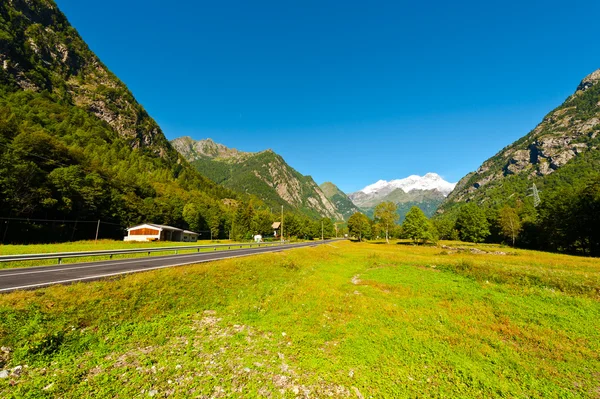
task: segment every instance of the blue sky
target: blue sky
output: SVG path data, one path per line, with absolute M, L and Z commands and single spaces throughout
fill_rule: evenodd
M 600 12 L 599 1 L 385 1 L 210 1 L 106 0 L 91 3 L 79 0 L 56 0 L 60 8 L 103 62 L 128 85 L 138 100 L 159 123 L 169 139 L 184 135 L 199 139 L 209 137 L 228 146 L 251 152 L 272 148 L 301 173 L 312 175 L 318 183 L 330 180 L 349 193 L 381 179 L 402 178 L 412 174 L 438 173 L 450 181 L 456 181 L 502 148 L 530 131 L 549 111 L 570 96 L 582 78 L 600 66 L 596 17 Z

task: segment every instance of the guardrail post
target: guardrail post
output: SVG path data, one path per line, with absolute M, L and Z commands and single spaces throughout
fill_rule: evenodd
M 58 260 L 58 264 L 62 264 L 62 258 L 59 257 Z
M 175 254 L 177 255 L 178 254 L 178 250 L 175 250 Z

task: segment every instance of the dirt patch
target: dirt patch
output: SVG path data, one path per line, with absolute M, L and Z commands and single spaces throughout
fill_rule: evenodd
M 284 397 L 291 396 L 299 398 L 328 397 L 357 397 L 355 391 L 335 382 L 327 381 L 311 372 L 304 371 L 293 366 L 293 359 L 286 358 L 284 348 L 292 344 L 292 337 L 282 334 L 281 338 L 246 325 L 238 324 L 228 325 L 213 311 L 205 311 L 192 321 L 189 335 L 170 338 L 168 342 L 158 347 L 148 347 L 135 349 L 122 354 L 113 354 L 106 357 L 110 364 L 103 368 L 96 367 L 88 372 L 88 378 L 103 378 L 99 375 L 107 371 L 135 369 L 138 374 L 152 374 L 154 396 L 161 397 L 173 394 L 186 395 L 192 397 L 213 397 L 252 396 L 246 387 L 250 386 L 262 385 L 256 393 L 264 397 Z M 161 359 L 150 364 L 146 361 L 150 357 Z M 160 388 L 168 385 L 168 391 Z
M 444 255 L 448 254 L 461 253 L 469 252 L 473 254 L 486 254 L 497 255 L 504 256 L 510 254 L 505 252 L 499 251 L 495 251 L 491 252 L 482 250 L 478 248 L 453 247 L 442 245 L 441 247 L 444 251 L 439 254 L 444 254 Z

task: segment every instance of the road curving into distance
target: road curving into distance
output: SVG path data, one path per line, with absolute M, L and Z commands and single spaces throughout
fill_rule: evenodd
M 98 280 L 120 275 L 132 273 L 220 260 L 282 251 L 286 250 L 309 247 L 325 244 L 336 240 L 320 241 L 259 248 L 238 249 L 210 252 L 150 257 L 113 260 L 46 266 L 10 269 L 0 270 L 0 293 L 4 293 L 19 290 L 30 290 L 58 284 L 68 284 L 77 282 Z

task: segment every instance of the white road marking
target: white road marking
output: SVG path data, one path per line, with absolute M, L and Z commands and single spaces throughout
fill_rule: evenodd
M 148 257 L 141 259 L 137 259 L 125 260 L 121 262 L 110 263 L 109 265 L 105 264 L 99 264 L 89 265 L 88 261 L 84 265 L 78 264 L 80 265 L 75 264 L 69 267 L 56 268 L 55 266 L 46 266 L 48 269 L 40 270 L 34 270 L 32 271 L 27 268 L 17 269 L 22 271 L 4 274 L 0 269 L 0 277 L 33 274 L 63 271 L 76 270 L 97 267 L 101 267 L 117 265 L 125 265 L 144 262 L 151 260 L 156 260 L 160 259 L 160 255 L 156 257 Z M 212 255 L 218 252 L 223 252 L 228 250 L 221 251 L 216 251 L 183 255 L 169 255 L 177 257 L 177 259 L 181 259 L 194 256 L 194 257 L 206 255 Z M 267 247 L 265 248 L 254 248 L 253 251 L 263 251 L 272 247 Z M 231 251 L 250 250 L 248 249 L 233 249 Z M 97 261 L 93 263 L 102 262 L 103 261 Z M 301 245 L 300 243 L 293 246 Z M 273 247 L 276 248 L 282 248 L 280 247 Z M 151 270 L 150 268 L 145 270 Z
M 54 281 L 42 283 L 20 286 L 0 289 L 0 292 L 4 292 L 43 287 L 58 284 L 63 284 L 73 282 L 83 281 L 134 273 L 173 267 L 202 263 L 251 256 L 256 253 L 251 253 L 247 254 L 243 254 L 214 259 L 203 259 L 170 265 L 157 266 L 149 268 L 131 270 L 91 276 L 64 280 Z M 269 253 L 280 252 L 286 249 L 292 248 L 315 247 L 315 244 L 295 244 L 295 245 L 276 247 L 276 250 L 272 251 L 263 251 Z M 272 249 L 270 248 L 263 248 L 266 249 Z
M 125 274 L 148 271 L 166 268 L 201 263 L 242 257 L 254 255 L 252 254 L 241 254 L 243 255 L 238 255 L 215 259 L 207 259 L 170 265 L 158 266 L 150 268 L 125 271 L 113 273 L 96 275 L 92 276 L 71 279 L 48 282 L 28 285 L 8 288 L 0 289 L 0 292 L 9 291 L 39 287 L 42 287 L 50 285 L 89 280 L 93 279 L 97 279 Z

